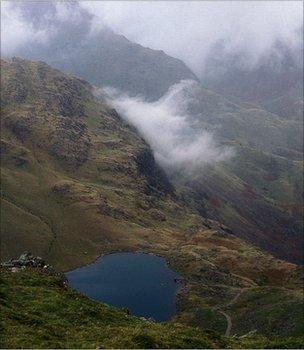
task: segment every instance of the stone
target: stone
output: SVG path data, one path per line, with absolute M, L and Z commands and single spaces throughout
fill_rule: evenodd
M 21 254 L 19 258 L 20 259 L 11 259 L 6 262 L 4 262 L 0 265 L 3 267 L 20 268 L 24 268 L 28 266 L 35 267 L 42 267 L 47 266 L 42 258 L 38 256 L 36 258 L 32 253 L 28 252 L 24 252 L 26 253 Z
M 150 209 L 149 212 L 152 218 L 158 221 L 166 221 L 166 217 L 160 210 L 154 209 Z

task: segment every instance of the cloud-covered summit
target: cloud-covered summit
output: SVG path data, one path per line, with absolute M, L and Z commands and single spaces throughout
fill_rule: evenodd
M 38 40 L 47 40 L 65 22 L 73 23 L 75 31 L 79 31 L 79 26 L 87 33 L 93 33 L 106 26 L 136 42 L 154 49 L 163 50 L 174 57 L 182 59 L 196 74 L 202 76 L 206 60 L 214 49 L 220 43 L 228 55 L 240 52 L 245 56 L 248 67 L 256 65 L 263 57 L 271 52 L 279 41 L 292 48 L 302 45 L 303 11 L 303 1 L 203 1 L 145 1 L 141 2 L 127 1 L 100 1 L 64 2 L 48 1 L 36 2 L 30 1 L 24 2 L 16 1 L 14 2 L 1 2 L 1 28 L 2 36 L 1 45 L 3 54 L 13 54 L 17 46 L 26 42 L 31 43 Z

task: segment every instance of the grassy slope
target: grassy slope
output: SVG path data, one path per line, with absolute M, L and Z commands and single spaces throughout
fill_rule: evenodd
M 53 276 L 47 276 L 37 271 L 27 271 L 14 274 L 1 270 L 1 314 L 7 322 L 2 322 L 0 348 L 101 348 L 190 348 L 207 348 L 224 347 L 227 342 L 219 336 L 206 333 L 193 328 L 177 325 L 144 322 L 137 318 L 127 315 L 126 311 L 115 309 L 101 303 L 93 301 L 74 291 L 64 287 L 60 278 Z
M 228 347 L 235 348 L 257 347 L 277 348 L 283 345 L 288 348 L 301 348 L 303 341 L 302 337 L 277 338 L 270 340 L 260 336 L 242 339 L 236 338 L 225 338 L 213 332 L 208 332 L 184 325 L 168 323 L 160 324 L 143 321 L 135 317 L 130 316 L 123 310 L 118 310 L 101 303 L 93 301 L 74 291 L 64 286 L 60 278 L 52 275 L 46 275 L 38 270 L 28 269 L 18 273 L 12 273 L 6 270 L 1 271 L 0 285 L 1 289 L 0 300 L 1 314 L 7 322 L 0 324 L 1 339 L 0 344 L 1 348 L 101 348 L 224 348 Z
M 72 111 L 70 116 L 60 117 L 60 99 L 55 99 L 61 75 L 45 66 L 19 62 L 11 65 L 7 64 L 2 70 L 5 104 L 3 109 L 2 128 L 3 132 L 2 171 L 3 196 L 7 213 L 3 212 L 5 220 L 3 228 L 3 251 L 15 255 L 26 249 L 32 249 L 35 253 L 45 255 L 43 248 L 36 249 L 36 245 L 48 247 L 50 242 L 50 233 L 55 239 L 48 254 L 50 262 L 66 266 L 85 263 L 102 251 L 106 241 L 109 246 L 105 250 L 110 250 L 112 241 L 117 248 L 117 239 L 123 244 L 124 239 L 132 241 L 132 234 L 141 236 L 153 233 L 154 225 L 167 227 L 171 224 L 173 211 L 182 212 L 182 208 L 176 206 L 169 197 L 158 198 L 160 189 L 148 190 L 151 186 L 145 175 L 139 173 L 136 158 L 143 152 L 149 152 L 147 145 L 126 125 L 117 117 L 111 115 L 110 109 L 95 101 L 84 84 L 72 78 L 65 77 L 65 86 L 60 86 L 62 95 L 64 88 L 73 105 L 75 98 L 83 98 L 79 111 Z M 10 87 L 17 80 L 20 84 L 31 82 L 34 90 L 21 86 L 29 92 L 25 100 L 17 104 L 6 96 L 14 93 L 16 86 Z M 36 229 L 43 239 L 43 243 L 35 240 L 20 243 L 20 232 L 29 232 L 25 224 L 34 220 Z M 160 206 L 164 207 L 169 218 L 163 223 L 153 217 L 153 210 Z M 18 221 L 13 227 L 8 220 L 21 210 L 28 219 Z M 50 90 L 46 96 L 38 96 L 38 88 L 41 83 L 46 84 Z M 67 84 L 78 86 L 81 91 L 75 97 Z M 46 79 L 37 76 L 40 68 L 46 75 Z M 69 250 L 60 261 L 61 249 Z M 83 148 L 86 142 L 90 142 L 87 154 Z M 16 246 L 14 238 L 17 234 L 20 244 Z M 77 135 L 79 126 L 83 128 L 83 134 Z M 159 184 L 151 184 L 155 187 L 162 186 L 160 175 Z M 79 257 L 79 250 L 80 245 L 84 247 Z M 73 239 L 69 236 L 73 231 Z
M 119 250 L 142 250 L 162 255 L 185 277 L 187 287 L 181 295 L 180 310 L 177 317 L 184 322 L 197 323 L 196 318 L 191 322 L 196 304 L 203 310 L 221 302 L 221 297 L 228 300 L 235 292 L 236 288 L 271 285 L 281 288 L 287 285 L 291 288 L 290 293 L 300 288 L 297 266 L 276 259 L 229 233 L 224 226 L 191 213 L 171 192 L 165 178 L 149 156 L 149 148 L 137 134 L 128 126 L 106 105 L 95 100 L 87 83 L 52 69 L 44 64 L 20 60 L 2 62 L 2 94 L 3 102 L 1 146 L 2 158 L 2 193 L 1 258 L 15 257 L 26 249 L 41 256 L 59 269 L 70 269 L 90 262 L 101 254 Z M 198 324 L 204 328 L 209 328 L 223 322 L 221 315 L 216 315 L 216 320 L 205 320 Z M 257 319 L 259 333 L 263 333 L 263 323 Z M 282 325 L 284 319 L 280 315 L 273 321 Z M 152 179 L 142 169 L 146 167 L 153 173 Z M 300 295 L 294 307 L 301 304 Z M 288 332 L 293 335 L 296 324 Z M 250 307 L 254 317 L 255 308 Z M 215 289 L 220 293 L 211 293 Z M 297 325 L 301 319 L 295 319 Z

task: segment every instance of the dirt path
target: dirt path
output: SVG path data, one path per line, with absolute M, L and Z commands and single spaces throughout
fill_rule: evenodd
M 229 315 L 222 309 L 226 309 L 229 308 L 236 303 L 239 298 L 243 293 L 244 291 L 248 289 L 249 288 L 243 288 L 235 295 L 233 299 L 229 300 L 231 301 L 226 304 L 221 306 L 214 307 L 213 310 L 216 310 L 226 318 L 227 325 L 225 333 L 225 336 L 229 336 L 231 331 L 232 325 L 232 321 L 230 315 Z
M 232 325 L 231 317 L 226 313 L 223 311 L 219 310 L 218 312 L 223 315 L 226 319 L 227 323 L 227 326 L 225 332 L 225 336 L 229 336 L 231 331 Z

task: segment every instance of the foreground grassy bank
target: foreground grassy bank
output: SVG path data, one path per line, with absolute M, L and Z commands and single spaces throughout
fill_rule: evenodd
M 38 269 L 27 269 L 13 274 L 9 269 L 1 269 L 1 275 L 0 284 L 1 288 L 0 301 L 1 309 L 0 348 L 120 348 L 233 348 L 237 347 L 266 348 L 302 348 L 304 339 L 298 338 L 275 339 L 270 340 L 260 336 L 241 338 L 227 338 L 210 331 L 203 331 L 197 328 L 173 323 L 160 324 L 143 320 L 129 315 L 126 310 L 119 310 L 98 302 L 93 301 L 66 286 L 60 277 L 53 275 L 49 275 Z

